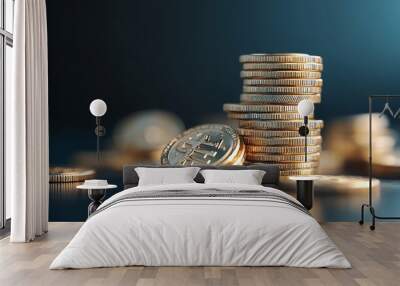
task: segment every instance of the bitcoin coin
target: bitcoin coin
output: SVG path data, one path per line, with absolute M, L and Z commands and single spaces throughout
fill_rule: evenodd
M 243 79 L 243 84 L 247 86 L 293 86 L 300 87 L 304 86 L 317 87 L 321 87 L 323 82 L 322 79 Z
M 246 145 L 246 151 L 249 153 L 256 153 L 277 154 L 304 154 L 306 150 L 308 154 L 309 153 L 316 153 L 321 151 L 321 147 L 319 145 L 309 146 L 308 145 L 306 149 L 304 146 L 262 146 L 250 145 Z
M 247 137 L 243 137 L 243 139 L 246 145 L 250 145 L 271 146 L 304 146 L 305 142 L 305 138 L 303 137 L 281 138 L 265 138 Z M 307 139 L 307 144 L 310 145 L 317 145 L 321 144 L 322 140 L 321 136 L 308 136 Z
M 261 113 L 265 112 L 270 113 L 276 113 L 280 112 L 289 113 L 289 112 L 296 113 L 298 112 L 297 107 L 298 106 L 278 105 L 267 105 L 245 104 L 238 104 L 228 103 L 223 105 L 223 110 L 226 112 L 257 112 Z
M 304 99 L 308 99 L 315 103 L 319 103 L 321 100 L 320 94 L 310 94 L 292 95 L 288 95 L 266 94 L 249 94 L 245 93 L 241 95 L 241 101 L 245 103 L 258 104 L 278 104 L 297 105 L 300 101 Z
M 161 163 L 164 165 L 227 165 L 231 164 L 234 160 L 239 161 L 238 155 L 244 147 L 241 139 L 237 132 L 231 127 L 227 125 L 217 124 L 208 124 L 206 125 L 202 125 L 186 130 L 171 141 L 164 149 L 161 156 Z M 246 153 L 242 151 L 242 157 Z
M 293 155 L 283 154 L 285 155 L 277 154 L 279 155 L 274 154 L 270 155 L 271 154 L 257 153 L 246 153 L 246 160 L 253 161 L 273 162 L 277 162 L 281 163 L 286 162 L 305 162 L 305 155 Z M 320 157 L 320 153 L 309 153 L 311 154 L 307 154 L 307 161 L 319 161 Z
M 321 71 L 323 70 L 323 66 L 322 64 L 314 63 L 244 63 L 243 65 L 243 69 L 246 70 L 286 70 L 307 71 Z
M 266 138 L 275 137 L 297 137 L 301 136 L 298 131 L 299 130 L 266 130 L 252 129 L 238 128 L 237 130 L 239 134 L 239 135 L 243 136 L 256 137 Z M 310 129 L 309 132 L 309 136 L 318 136 L 321 134 L 320 129 Z
M 248 86 L 244 85 L 243 88 L 243 92 L 246 93 L 269 93 L 276 94 L 274 93 L 287 94 L 320 94 L 321 92 L 321 87 L 297 87 L 275 86 Z
M 267 62 L 274 63 L 306 63 L 310 62 L 322 64 L 322 58 L 319 56 L 315 56 L 306 54 L 296 53 L 261 53 L 258 54 L 241 55 L 239 59 L 240 63 L 263 63 Z
M 299 120 L 303 118 L 303 116 L 297 113 L 228 113 L 228 118 L 234 119 L 249 120 Z M 309 117 L 310 119 L 314 117 L 312 113 Z
M 254 70 L 245 70 L 240 73 L 241 78 L 257 78 L 278 79 L 320 79 L 321 77 L 321 72 L 305 71 L 274 71 Z
M 290 130 L 298 130 L 301 126 L 305 125 L 303 121 L 265 121 L 245 120 L 240 120 L 239 123 L 239 127 L 241 128 L 258 129 L 269 129 Z M 309 120 L 308 125 L 309 129 L 319 129 L 323 127 L 323 121 L 321 120 Z

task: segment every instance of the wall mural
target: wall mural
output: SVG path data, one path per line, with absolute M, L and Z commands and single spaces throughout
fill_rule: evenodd
M 392 27 L 396 26 L 400 3 L 394 2 L 386 8 L 371 0 L 326 2 L 292 1 L 254 1 L 250 4 L 240 1 L 203 1 L 199 4 L 192 1 L 143 1 L 136 3 L 129 1 L 96 1 L 96 7 L 89 3 L 65 1 L 48 2 L 50 129 L 50 164 L 53 168 L 50 192 L 50 221 L 86 220 L 89 201 L 86 190 L 76 188 L 85 179 L 104 179 L 120 187 L 107 191 L 107 197 L 122 189 L 122 167 L 126 164 L 178 164 L 185 165 L 210 164 L 229 165 L 266 162 L 278 165 L 285 179 L 281 180 L 282 187 L 290 193 L 295 193 L 295 182 L 288 179 L 292 175 L 321 175 L 314 185 L 316 198 L 312 212 L 319 220 L 358 220 L 360 203 L 367 198 L 368 180 L 368 95 L 400 93 L 400 84 L 396 77 L 400 63 L 400 39 Z M 373 164 L 375 177 L 372 184 L 377 208 L 381 213 L 393 215 L 400 214 L 396 207 L 400 195 L 396 181 L 400 170 L 398 150 L 398 119 L 379 114 L 385 105 L 385 100 L 376 103 L 373 125 L 375 143 Z M 101 125 L 96 125 L 96 113 L 89 112 L 89 105 L 95 98 L 105 101 L 107 112 L 97 117 Z M 315 104 L 315 109 L 303 114 L 297 106 L 303 99 Z M 95 129 L 103 135 L 98 144 Z M 97 145 L 101 150 L 98 158 Z

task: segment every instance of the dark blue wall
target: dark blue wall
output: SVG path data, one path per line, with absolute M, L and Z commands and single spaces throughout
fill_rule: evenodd
M 151 108 L 167 109 L 180 115 L 188 126 L 195 124 L 202 115 L 221 111 L 222 103 L 239 101 L 241 88 L 239 54 L 255 52 L 304 52 L 323 56 L 325 69 L 324 74 L 323 103 L 317 107 L 319 117 L 328 120 L 340 115 L 363 112 L 367 110 L 366 96 L 375 93 L 400 93 L 400 1 L 354 0 L 311 1 L 301 0 L 252 1 L 226 0 L 149 0 L 145 1 L 111 0 L 86 1 L 76 0 L 47 1 L 48 18 L 51 126 L 52 135 L 71 130 L 92 130 L 93 122 L 88 112 L 88 105 L 91 100 L 98 97 L 106 99 L 110 109 L 107 120 L 110 125 L 133 111 Z

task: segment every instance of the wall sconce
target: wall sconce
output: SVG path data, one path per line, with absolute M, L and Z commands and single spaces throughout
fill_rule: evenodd
M 307 135 L 309 134 L 308 121 L 308 116 L 314 112 L 314 105 L 312 101 L 307 99 L 304 99 L 298 103 L 298 110 L 299 114 L 303 116 L 304 120 L 304 125 L 299 128 L 299 134 L 305 138 L 304 143 L 305 141 L 305 146 L 304 150 L 305 154 L 305 162 L 307 162 Z
M 100 137 L 104 136 L 106 134 L 106 130 L 104 126 L 101 125 L 101 117 L 105 114 L 107 110 L 107 106 L 105 102 L 103 100 L 99 99 L 95 99 L 90 103 L 90 107 L 89 108 L 92 115 L 95 116 L 96 120 L 96 124 L 95 133 L 97 137 L 97 159 L 99 162 L 100 158 Z

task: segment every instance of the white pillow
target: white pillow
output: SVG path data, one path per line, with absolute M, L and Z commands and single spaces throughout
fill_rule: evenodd
M 262 185 L 262 180 L 266 172 L 261 170 L 221 170 L 207 169 L 200 172 L 204 178 L 205 184 L 216 183 L 230 183 L 239 184 L 258 185 Z
M 195 183 L 194 179 L 198 173 L 200 169 L 199 167 L 170 168 L 154 168 L 138 167 L 134 169 L 138 175 L 139 179 L 138 186 L 158 185 L 173 184 Z

